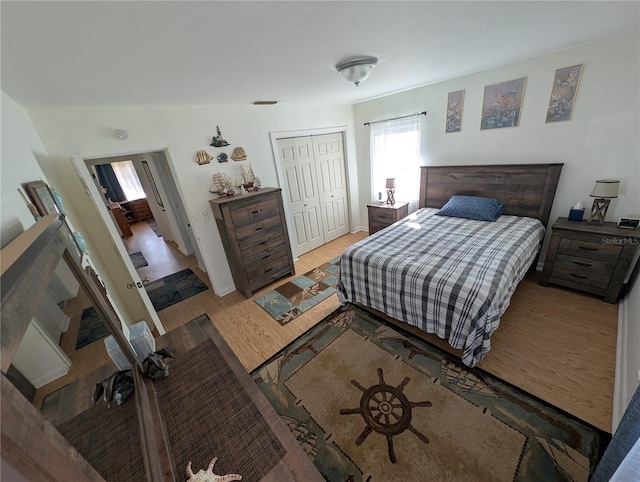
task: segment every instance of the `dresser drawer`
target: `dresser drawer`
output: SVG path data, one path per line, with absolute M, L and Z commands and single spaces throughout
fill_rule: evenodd
M 397 214 L 395 211 L 387 209 L 373 209 L 370 213 L 370 218 L 372 222 L 376 222 L 383 223 L 386 225 L 392 224 L 396 220 Z
M 383 229 L 387 227 L 393 223 L 376 221 L 372 220 L 371 222 L 370 220 L 370 231 L 374 230 L 374 232 Z
M 282 233 L 282 221 L 279 215 L 277 215 L 249 224 L 245 225 L 235 230 L 237 238 L 240 242 L 241 248 L 247 243 L 251 244 L 253 241 L 247 241 L 247 238 L 253 239 L 254 242 L 259 242 L 261 236 L 268 236 L 268 232 L 272 234 L 275 232 L 281 235 Z
M 287 256 L 274 259 L 265 263 L 258 263 L 251 269 L 247 269 L 247 273 L 251 289 L 256 290 L 283 276 L 291 273 L 291 269 Z
M 558 252 L 567 255 L 605 261 L 615 263 L 617 260 L 622 250 L 621 246 L 567 238 L 560 239 Z
M 280 213 L 278 202 L 275 196 L 263 200 L 259 202 L 246 205 L 234 206 L 230 211 L 233 224 L 236 229 L 274 216 L 278 216 Z
M 285 256 L 287 252 L 286 247 L 282 238 L 273 238 L 270 240 L 265 242 L 265 244 L 260 244 L 250 248 L 243 250 L 242 254 L 245 264 L 246 270 L 251 271 L 258 266 L 257 265 L 270 262 L 272 260 Z
M 566 255 L 558 254 L 552 270 L 552 277 L 603 289 L 607 288 L 609 284 L 616 265 L 612 263 Z

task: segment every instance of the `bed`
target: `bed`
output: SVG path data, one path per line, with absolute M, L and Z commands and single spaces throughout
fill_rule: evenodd
M 528 270 L 536 264 L 563 164 L 525 164 L 520 165 L 470 166 L 426 166 L 421 168 L 419 208 L 417 212 L 353 245 L 342 253 L 337 291 L 341 303 L 351 302 L 373 309 L 446 340 L 452 347 L 463 351 L 462 362 L 473 367 L 490 351 L 490 335 L 498 328 L 500 318 L 509 305 L 512 294 Z M 504 214 L 494 222 L 439 216 L 435 214 L 453 195 L 481 196 L 499 199 L 504 205 Z

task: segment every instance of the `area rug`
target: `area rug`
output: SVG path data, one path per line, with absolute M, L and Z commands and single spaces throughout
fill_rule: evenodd
M 337 310 L 252 373 L 253 378 L 322 474 L 329 481 L 529 481 L 586 481 L 608 440 L 603 432 L 477 369 L 468 369 L 451 356 L 408 334 L 402 333 L 366 311 L 348 304 Z
M 134 253 L 130 253 L 129 256 L 130 257 L 133 264 L 136 269 L 146 266 L 148 266 L 148 263 L 141 251 L 139 251 Z
M 255 302 L 263 308 L 277 321 L 283 326 L 336 292 L 337 274 L 339 270 L 339 258 L 335 258 L 320 266 L 270 291 L 264 295 L 255 298 Z
M 147 222 L 156 235 L 158 237 L 162 237 L 162 235 L 160 232 L 156 222 L 154 218 L 151 218 L 147 220 Z
M 56 428 L 64 437 L 105 480 L 110 481 L 144 482 L 148 480 L 146 476 L 142 450 L 141 436 L 139 428 L 137 408 L 134 395 L 119 407 L 115 402 L 109 407 L 105 402 L 101 400 L 90 408 L 66 422 Z
M 205 469 L 214 454 L 218 459 L 214 471 L 219 474 L 240 473 L 245 481 L 259 481 L 284 457 L 286 451 L 263 417 L 234 373 L 232 368 L 211 340 L 207 340 L 185 352 L 177 353 L 175 360 L 169 360 L 170 374 L 168 378 L 153 381 L 154 388 L 163 417 L 164 426 L 177 474 L 182 474 L 190 460 L 195 471 Z M 261 450 L 247 450 L 253 446 Z
M 156 311 L 159 311 L 199 293 L 207 289 L 207 287 L 191 269 L 187 268 L 181 271 L 151 282 L 145 284 L 145 288 Z
M 90 306 L 82 311 L 79 329 L 75 349 L 77 350 L 91 343 L 109 335 L 110 333 L 102 316 L 97 312 L 93 306 Z

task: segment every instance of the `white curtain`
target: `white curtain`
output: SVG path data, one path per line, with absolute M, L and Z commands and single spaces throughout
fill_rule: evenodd
M 132 161 L 123 161 L 121 162 L 114 162 L 112 165 L 114 172 L 128 201 L 132 201 L 138 199 L 147 198 L 136 172 Z
M 370 142 L 372 174 L 372 184 L 371 188 L 373 201 L 378 201 L 378 193 L 382 193 L 382 200 L 386 200 L 387 195 L 385 187 L 386 179 L 390 177 L 396 177 L 395 200 L 409 202 L 409 212 L 415 211 L 418 206 L 419 185 L 421 157 L 422 123 L 424 115 L 416 115 L 398 119 L 371 123 Z

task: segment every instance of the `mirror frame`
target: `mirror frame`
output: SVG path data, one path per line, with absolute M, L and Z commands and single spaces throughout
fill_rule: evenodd
M 149 481 L 165 480 L 160 459 L 161 447 L 158 436 L 159 427 L 154 422 L 150 385 L 142 376 L 142 366 L 119 326 L 120 322 L 113 311 L 95 271 L 90 268 L 85 273 L 68 238 L 63 231 L 66 226 L 63 215 L 57 213 L 46 215 L 0 251 L 1 316 L 0 320 L 1 416 L 1 453 L 3 460 L 31 481 L 103 481 L 102 477 L 68 442 L 44 416 L 15 388 L 6 375 L 20 343 L 34 314 L 43 297 L 50 279 L 60 259 L 64 258 L 80 285 L 85 290 L 95 309 L 103 317 L 108 328 L 132 366 L 136 395 L 134 399 L 137 406 L 142 449 L 146 474 Z

